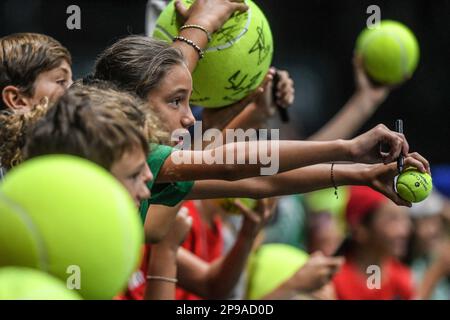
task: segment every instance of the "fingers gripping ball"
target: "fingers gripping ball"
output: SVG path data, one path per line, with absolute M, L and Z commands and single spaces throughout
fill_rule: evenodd
M 432 179 L 430 175 L 426 173 L 422 173 L 414 168 L 407 168 L 398 178 L 396 184 L 397 193 L 405 200 L 411 202 L 420 202 L 428 197 L 432 190 Z
M 143 236 L 143 231 L 135 205 L 127 192 L 118 181 L 102 168 L 86 160 L 71 156 L 55 155 L 32 159 L 15 168 L 8 174 L 0 188 L 0 266 L 14 265 L 40 269 L 64 281 L 70 280 L 84 299 L 111 299 L 125 287 L 130 275 L 137 267 Z
M 399 22 L 388 20 L 382 20 L 378 26 L 371 29 L 367 28 L 361 32 L 356 43 L 356 52 L 362 55 L 363 63 L 365 69 L 367 73 L 374 81 L 382 84 L 391 85 L 398 84 L 410 78 L 414 72 L 418 64 L 420 52 L 418 42 L 412 31 L 407 27 Z
M 3 268 L 0 268 L 0 300 L 79 300 L 82 298 L 73 290 L 69 290 L 66 286 L 64 282 L 48 274 L 38 270 L 20 267 L 7 267 Z
M 205 107 L 222 107 L 240 100 L 258 87 L 262 82 L 271 64 L 273 52 L 273 39 L 269 24 L 263 13 L 254 2 L 248 0 L 244 1 L 249 7 L 248 11 L 243 13 L 236 13 L 225 23 L 223 27 L 212 35 L 212 39 L 205 51 L 205 57 L 200 60 L 193 74 L 193 91 L 191 103 Z M 157 21 L 157 25 L 153 37 L 170 42 L 179 32 L 181 25 L 177 20 L 173 2 L 171 2 L 161 14 Z M 189 0 L 182 0 L 188 7 L 193 1 Z

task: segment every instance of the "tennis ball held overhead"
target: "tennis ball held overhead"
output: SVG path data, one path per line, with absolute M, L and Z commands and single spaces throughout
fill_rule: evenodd
M 191 99 L 191 103 L 204 107 L 213 108 L 227 106 L 244 98 L 261 84 L 270 67 L 273 53 L 273 39 L 269 23 L 263 13 L 253 1 L 245 0 L 249 8 L 245 13 L 235 12 L 221 29 L 212 34 L 212 38 L 204 52 L 204 58 L 199 61 L 193 75 L 193 91 Z M 179 35 L 179 30 L 182 25 L 178 20 L 173 0 L 161 14 L 157 20 L 153 38 L 171 42 L 174 37 Z M 192 4 L 193 0 L 182 0 L 187 7 Z
M 418 41 L 412 31 L 400 22 L 389 20 L 384 20 L 372 28 L 367 28 L 361 32 L 357 39 L 356 46 L 356 52 L 362 56 L 363 64 L 365 70 L 370 78 L 378 83 L 388 85 L 395 85 L 403 82 L 411 77 L 418 65 L 420 53 Z
M 398 178 L 396 184 L 396 188 L 397 192 L 403 200 L 409 201 L 414 203 L 422 201 L 428 197 L 432 190 L 432 179 L 430 175 L 426 173 L 423 173 L 414 168 L 407 168 Z

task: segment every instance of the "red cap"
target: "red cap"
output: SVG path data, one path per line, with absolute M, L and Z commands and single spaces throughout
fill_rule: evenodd
M 359 224 L 363 217 L 370 213 L 388 200 L 385 196 L 378 192 L 368 187 L 362 186 L 352 186 L 350 189 L 350 193 L 349 200 L 347 204 L 346 213 L 346 219 L 349 227 L 352 228 Z

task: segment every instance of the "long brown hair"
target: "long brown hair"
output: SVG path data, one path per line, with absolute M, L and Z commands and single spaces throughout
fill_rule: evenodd
M 94 77 L 98 79 L 110 81 L 123 90 L 137 94 L 141 99 L 146 99 L 150 91 L 157 87 L 166 74 L 173 66 L 186 63 L 180 50 L 172 47 L 166 42 L 148 37 L 133 35 L 119 40 L 100 54 L 95 65 Z

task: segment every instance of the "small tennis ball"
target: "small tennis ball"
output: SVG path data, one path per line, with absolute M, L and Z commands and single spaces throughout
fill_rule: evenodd
M 6 267 L 4 268 L 0 268 L 0 300 L 81 300 L 81 297 L 73 290 L 68 289 L 62 281 L 48 274 L 38 270 L 20 267 Z
M 391 85 L 398 84 L 410 78 L 414 72 L 418 65 L 420 52 L 418 42 L 412 31 L 406 26 L 399 22 L 388 20 L 383 20 L 377 26 L 372 29 L 367 28 L 361 32 L 356 43 L 356 52 L 362 55 L 363 63 L 365 69 L 368 75 L 377 83 Z
M 273 39 L 269 24 L 263 13 L 253 1 L 244 0 L 249 7 L 248 11 L 243 13 L 236 13 L 224 24 L 222 28 L 212 35 L 212 40 L 206 49 L 204 58 L 200 60 L 193 74 L 193 93 L 191 99 L 191 103 L 205 107 L 224 107 L 242 99 L 259 86 L 267 73 L 271 64 L 273 52 Z M 153 34 L 155 38 L 171 42 L 173 38 L 178 35 L 180 26 L 174 7 L 174 1 L 172 1 L 161 14 L 156 23 L 156 28 Z M 193 0 L 182 0 L 188 6 L 192 5 Z
M 241 212 L 239 208 L 234 204 L 235 200 L 237 199 L 246 207 L 253 210 L 256 208 L 257 204 L 257 200 L 249 198 L 225 198 L 221 199 L 218 199 L 217 202 L 221 207 L 229 213 L 236 214 L 240 214 Z
M 105 170 L 91 162 L 77 157 L 62 155 L 54 155 L 36 158 L 25 162 L 8 173 L 0 188 L 0 266 L 22 266 L 42 270 L 60 279 L 65 283 L 69 280 L 75 286 L 81 286 L 78 291 L 84 299 L 110 299 L 123 290 L 131 274 L 136 270 L 140 256 L 140 251 L 143 240 L 143 229 L 135 206 L 129 194 L 118 181 Z
M 432 190 L 432 179 L 430 175 L 426 173 L 420 173 L 417 169 L 413 168 L 408 168 L 398 177 L 396 185 L 397 192 L 400 196 L 403 199 L 410 202 L 420 202 L 428 197 Z
M 249 299 L 260 299 L 275 289 L 281 284 L 295 274 L 299 268 L 303 266 L 310 256 L 303 251 L 295 247 L 284 244 L 277 244 L 266 244 L 262 246 L 251 256 L 248 271 L 249 275 L 247 297 Z

